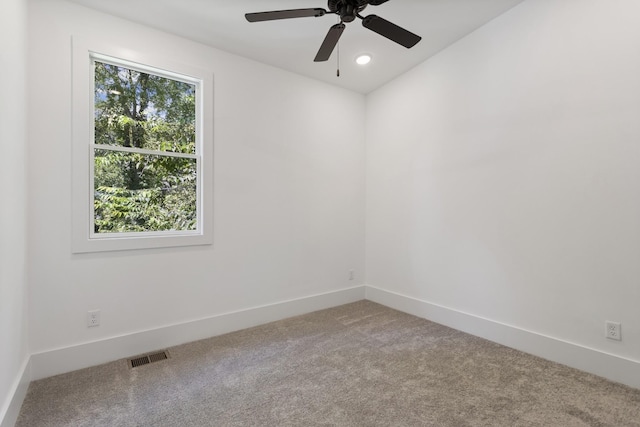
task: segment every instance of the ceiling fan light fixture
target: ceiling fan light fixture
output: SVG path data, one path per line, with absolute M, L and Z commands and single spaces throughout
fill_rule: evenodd
M 363 66 L 368 64 L 371 62 L 372 58 L 373 57 L 369 54 L 362 54 L 358 56 L 357 56 L 355 60 L 355 62 L 359 65 Z

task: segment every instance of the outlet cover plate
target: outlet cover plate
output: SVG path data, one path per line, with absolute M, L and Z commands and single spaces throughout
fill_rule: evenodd
M 100 325 L 100 310 L 94 310 L 87 312 L 87 327 L 96 327 Z
M 621 323 L 617 322 L 610 321 L 606 321 L 605 324 L 605 334 L 606 338 L 613 340 L 621 341 L 622 340 L 621 333 Z

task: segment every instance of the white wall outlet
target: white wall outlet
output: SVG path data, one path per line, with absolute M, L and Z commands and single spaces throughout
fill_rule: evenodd
M 100 325 L 100 310 L 92 310 L 87 313 L 87 326 L 90 327 L 95 327 Z
M 355 276 L 355 274 L 354 270 L 350 270 L 349 273 L 349 281 L 354 280 Z
M 620 341 L 622 340 L 621 333 L 621 323 L 617 322 L 610 321 L 606 321 L 605 324 L 605 333 L 606 338 Z

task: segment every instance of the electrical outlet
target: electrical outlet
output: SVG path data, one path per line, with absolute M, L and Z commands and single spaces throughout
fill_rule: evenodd
M 605 324 L 605 333 L 606 338 L 620 341 L 622 340 L 621 333 L 621 323 L 617 322 L 610 321 L 606 321 Z
M 354 280 L 355 274 L 354 270 L 350 270 L 349 273 L 349 281 Z
M 87 313 L 87 326 L 90 327 L 95 327 L 100 325 L 100 310 L 92 310 Z

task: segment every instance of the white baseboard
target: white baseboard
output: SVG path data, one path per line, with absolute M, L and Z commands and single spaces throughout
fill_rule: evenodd
M 462 312 L 396 293 L 373 287 L 366 286 L 366 299 L 467 333 L 552 361 L 606 378 L 610 380 L 640 389 L 640 362 L 543 335 Z
M 286 318 L 365 299 L 457 329 L 540 357 L 588 372 L 640 389 L 640 362 L 543 335 L 403 295 L 370 286 L 359 286 L 351 288 L 214 316 L 209 318 L 188 322 L 48 351 L 32 354 L 29 363 L 25 365 L 20 381 L 16 384 L 14 396 L 7 408 L 0 427 L 12 427 L 10 420 L 17 415 L 30 380 L 35 380 L 201 339 L 207 338 Z
M 148 330 L 58 349 L 37 353 L 31 355 L 32 369 L 32 379 L 35 380 L 120 359 L 223 334 L 286 318 L 365 299 L 365 286 L 358 286 L 352 288 L 341 290 L 223 314 L 199 320 Z
M 13 427 L 15 424 L 17 419 L 23 402 L 26 396 L 28 387 L 31 380 L 31 362 L 29 357 L 23 363 L 6 402 L 4 404 L 0 409 L 0 427 Z

